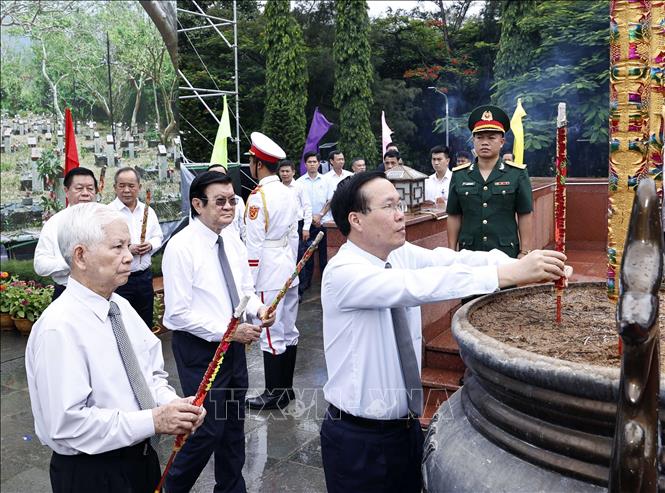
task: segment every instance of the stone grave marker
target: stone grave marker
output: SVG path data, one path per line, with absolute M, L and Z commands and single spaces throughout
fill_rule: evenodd
M 37 162 L 41 157 L 41 149 L 34 146 L 31 150 L 31 161 L 32 163 L 31 168 L 32 190 L 38 192 L 43 191 L 43 181 L 40 177 L 37 167 Z
M 12 129 L 8 128 L 4 130 L 2 143 L 5 149 L 5 152 L 12 153 L 13 149 L 11 145 L 11 130 Z
M 115 151 L 113 145 L 113 137 L 110 133 L 106 137 L 106 145 L 105 152 L 107 160 L 107 164 L 109 167 L 116 166 L 115 157 Z
M 36 148 L 37 144 L 37 138 L 33 136 L 28 136 L 27 141 L 28 147 L 31 148 Z
M 157 156 L 158 170 L 158 176 L 160 181 L 166 180 L 167 176 L 167 154 L 166 147 L 162 144 L 158 144 L 157 148 L 158 148 Z
M 134 143 L 134 139 L 132 135 L 130 134 L 128 140 L 127 138 L 127 143 L 128 155 L 129 159 L 134 159 L 135 155 Z
M 59 129 L 57 131 L 57 146 L 58 150 L 63 151 L 64 139 L 63 131 Z

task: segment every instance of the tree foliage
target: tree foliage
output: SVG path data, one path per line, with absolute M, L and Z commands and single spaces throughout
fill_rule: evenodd
M 11 96 L 2 100 L 2 107 L 13 113 L 32 111 L 54 112 L 61 120 L 63 106 L 71 106 L 76 119 L 92 118 L 110 120 L 112 99 L 115 121 L 135 122 L 141 117 L 145 120 L 156 118 L 161 110 L 166 115 L 160 128 L 167 134 L 174 129 L 175 72 L 171 63 L 162 63 L 165 46 L 155 27 L 137 2 L 43 1 L 3 0 L 1 4 L 3 33 L 1 90 Z M 20 68 L 20 77 L 24 82 L 17 94 L 16 75 L 5 69 L 5 60 Z M 153 94 L 149 97 L 142 97 L 148 80 L 153 84 Z M 108 64 L 109 60 L 111 72 L 111 93 L 109 96 Z M 107 56 L 107 32 L 110 40 L 110 61 Z M 8 35 L 13 43 L 3 43 Z
M 264 132 L 282 145 L 288 157 L 292 159 L 298 159 L 305 144 L 305 108 L 307 101 L 307 86 L 308 78 L 302 30 L 290 12 L 290 2 L 286 0 L 271 0 L 266 5 L 264 15 L 266 20 L 264 35 L 265 39 L 264 52 L 266 60 L 265 97 L 265 111 L 263 125 Z
M 570 162 L 569 173 L 574 176 L 605 176 L 607 172 L 608 73 L 609 69 L 608 51 L 609 35 L 607 27 L 608 5 L 607 0 L 591 0 L 587 2 L 563 0 L 556 2 L 535 2 L 509 1 L 502 17 L 501 47 L 496 67 L 495 101 L 505 108 L 514 108 L 517 98 L 521 97 L 528 116 L 524 121 L 525 133 L 526 161 L 535 174 L 548 174 L 554 154 L 556 111 L 559 102 L 567 102 L 568 135 Z
M 340 111 L 339 123 L 340 131 L 339 147 L 347 156 L 364 156 L 368 163 L 377 162 L 378 155 L 375 137 L 371 129 L 370 118 L 370 111 L 373 101 L 371 89 L 373 78 L 373 68 L 371 62 L 371 51 L 369 41 L 370 26 L 366 2 L 354 0 L 335 0 L 336 20 L 336 35 L 333 47 L 333 55 L 335 66 L 335 84 L 333 101 Z

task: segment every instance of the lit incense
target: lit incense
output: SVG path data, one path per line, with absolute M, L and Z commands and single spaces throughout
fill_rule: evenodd
M 555 235 L 555 250 L 565 254 L 566 217 L 566 179 L 568 170 L 567 151 L 567 132 L 566 109 L 565 103 L 559 103 L 558 107 L 557 124 L 556 151 L 556 175 L 555 198 L 555 208 L 554 212 L 555 222 L 554 237 Z M 562 300 L 565 280 L 563 277 L 555 282 L 556 292 L 556 319 L 557 325 L 561 323 Z

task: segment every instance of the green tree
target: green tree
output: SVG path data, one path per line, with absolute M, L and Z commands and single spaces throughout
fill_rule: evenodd
M 264 35 L 265 39 L 264 50 L 266 61 L 265 91 L 266 91 L 263 127 L 264 132 L 282 144 L 287 155 L 293 159 L 297 159 L 303 150 L 305 139 L 305 106 L 307 102 L 307 91 L 308 76 L 302 30 L 290 12 L 290 2 L 286 0 L 270 0 L 266 5 L 264 15 L 266 21 Z
M 366 1 L 350 0 L 337 0 L 335 4 L 336 18 L 336 34 L 333 50 L 333 56 L 335 64 L 335 84 L 333 101 L 340 110 L 339 124 L 340 128 L 339 148 L 348 156 L 364 156 L 368 163 L 378 162 L 378 155 L 375 136 L 372 132 L 370 121 L 370 109 L 373 103 L 371 88 L 374 74 L 374 70 L 371 61 L 371 50 L 369 40 L 370 25 Z
M 503 28 L 495 71 L 496 75 L 494 100 L 508 111 L 514 109 L 517 98 L 521 97 L 528 116 L 524 121 L 525 131 L 525 159 L 533 176 L 551 174 L 551 166 L 555 153 L 556 111 L 559 102 L 567 102 L 568 135 L 570 167 L 568 172 L 573 176 L 606 176 L 608 153 L 607 141 L 609 60 L 607 54 L 608 39 L 607 18 L 609 5 L 607 0 L 540 2 L 511 1 L 506 6 L 502 19 Z

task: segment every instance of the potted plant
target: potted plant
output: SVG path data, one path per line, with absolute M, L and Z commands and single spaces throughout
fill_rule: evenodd
M 16 327 L 22 334 L 28 335 L 34 323 L 50 303 L 53 295 L 53 286 L 44 287 L 35 281 L 13 281 L 6 290 L 9 306 L 9 312 L 13 319 Z
M 7 295 L 7 290 L 11 282 L 9 273 L 3 270 L 0 274 L 0 330 L 10 330 L 14 328 L 14 323 L 9 312 L 9 298 Z

